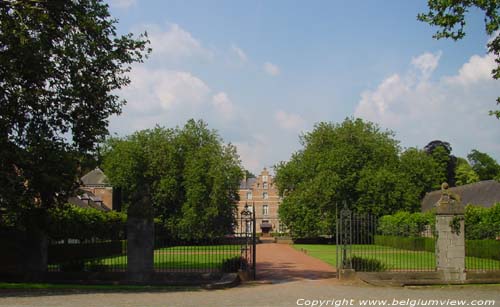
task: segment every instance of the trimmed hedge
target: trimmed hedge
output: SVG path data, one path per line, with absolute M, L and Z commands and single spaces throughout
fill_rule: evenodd
M 380 272 L 387 271 L 388 267 L 381 261 L 377 259 L 363 258 L 358 256 L 354 256 L 350 259 L 351 261 L 352 268 L 356 271 L 361 272 Z
M 401 249 L 417 251 L 422 251 L 435 252 L 435 238 L 417 237 L 409 237 L 395 236 L 391 236 L 375 235 L 375 245 L 387 246 Z
M 93 208 L 81 208 L 69 204 L 59 208 L 54 208 L 49 211 L 49 221 L 47 229 L 48 234 L 51 239 L 56 240 L 72 239 L 87 240 L 98 238 L 104 240 L 118 240 L 124 237 L 125 226 L 127 218 L 126 214 L 119 212 L 112 211 L 108 212 L 101 211 Z
M 500 260 L 500 241 L 492 240 L 466 240 L 466 255 L 472 257 Z

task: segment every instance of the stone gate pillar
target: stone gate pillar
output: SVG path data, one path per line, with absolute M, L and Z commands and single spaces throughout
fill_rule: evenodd
M 148 197 L 143 197 L 141 200 L 131 205 L 128 211 L 127 226 L 127 279 L 132 282 L 146 282 L 151 280 L 154 270 L 154 224 L 151 203 Z
M 459 195 L 457 195 L 448 190 L 448 184 L 443 183 L 442 188 L 442 195 L 436 206 L 436 233 L 437 233 L 436 248 L 437 270 L 443 274 L 444 281 L 451 282 L 462 282 L 466 280 L 465 265 L 465 246 L 464 223 L 464 207 L 461 203 Z

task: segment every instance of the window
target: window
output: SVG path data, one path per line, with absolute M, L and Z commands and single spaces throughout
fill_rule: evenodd
M 247 192 L 247 193 L 246 197 L 247 195 L 247 200 L 252 200 L 253 196 L 251 191 Z
M 264 199 L 268 199 L 268 193 L 267 192 L 263 192 L 262 197 Z
M 263 189 L 268 189 L 268 184 L 269 183 L 265 182 L 263 184 Z
M 265 182 L 269 181 L 268 180 L 268 176 L 267 175 L 263 175 L 262 177 L 262 181 Z
M 262 208 L 262 213 L 265 217 L 266 216 L 269 214 L 269 206 L 268 204 L 264 204 Z
M 251 212 L 253 212 L 253 206 L 252 205 L 248 205 L 248 210 Z

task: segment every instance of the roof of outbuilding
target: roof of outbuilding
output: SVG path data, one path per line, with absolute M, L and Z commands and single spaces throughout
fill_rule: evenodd
M 97 167 L 93 170 L 89 172 L 82 177 L 81 176 L 81 180 L 84 186 L 104 185 L 108 185 L 109 183 L 108 177 L 105 175 L 101 169 Z
M 461 197 L 462 204 L 466 205 L 471 204 L 489 208 L 495 204 L 500 202 L 500 183 L 494 180 L 488 180 L 475 183 L 450 188 L 450 191 L 457 194 Z M 422 201 L 421 206 L 423 212 L 431 210 L 441 197 L 441 190 L 439 190 L 426 193 L 426 194 Z

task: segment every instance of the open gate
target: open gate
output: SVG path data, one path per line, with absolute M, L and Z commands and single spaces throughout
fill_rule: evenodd
M 241 269 L 247 272 L 252 279 L 256 280 L 256 225 L 255 210 L 250 210 L 247 204 L 240 214 L 240 232 L 242 237 L 241 248 Z

